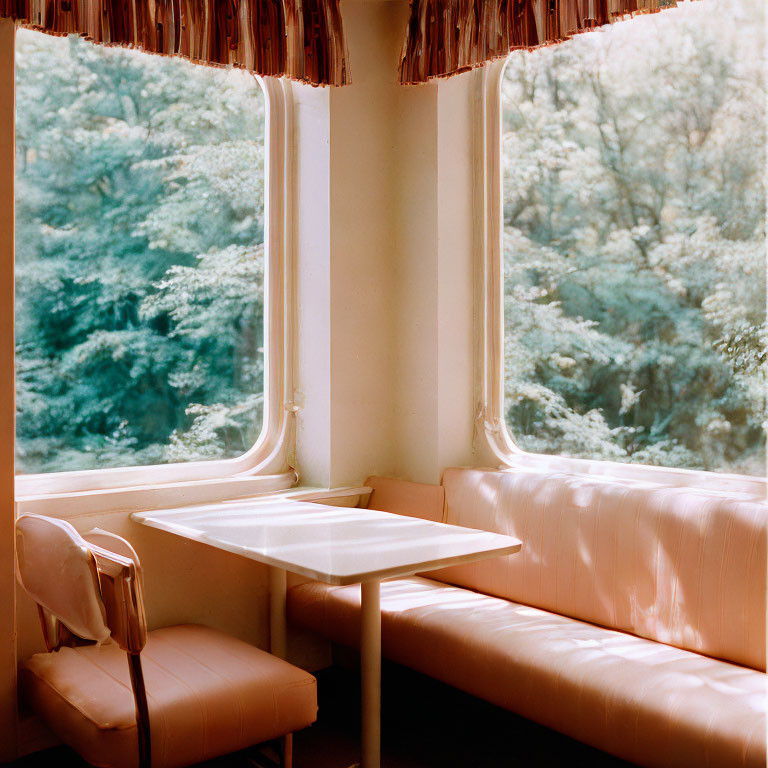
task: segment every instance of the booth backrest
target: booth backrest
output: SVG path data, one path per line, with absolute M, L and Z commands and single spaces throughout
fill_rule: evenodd
M 431 577 L 493 595 L 765 671 L 767 504 L 764 499 L 709 491 L 600 477 L 517 470 L 497 471 L 450 469 L 444 475 L 447 523 L 511 534 L 524 542 L 519 554 L 436 571 Z
M 373 476 L 366 479 L 365 485 L 373 489 L 367 507 L 371 509 L 416 517 L 435 522 L 443 522 L 444 516 L 444 508 L 445 492 L 442 486 L 411 482 L 399 479 Z

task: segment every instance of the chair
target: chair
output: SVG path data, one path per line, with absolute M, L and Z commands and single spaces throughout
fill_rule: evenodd
M 66 521 L 24 514 L 16 522 L 18 581 L 38 606 L 47 652 L 36 654 L 20 666 L 21 693 L 47 726 L 89 763 L 106 768 L 180 768 L 278 739 L 281 766 L 290 768 L 292 760 L 292 733 L 316 721 L 316 678 L 281 659 L 216 630 L 196 625 L 173 626 L 147 632 L 142 594 L 143 580 L 139 560 L 130 544 L 119 536 L 95 529 L 83 537 Z

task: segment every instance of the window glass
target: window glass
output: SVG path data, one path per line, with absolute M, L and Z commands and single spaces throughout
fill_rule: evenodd
M 244 72 L 196 66 L 184 61 L 19 30 L 16 37 L 16 291 L 17 472 L 30 473 L 139 465 L 234 457 L 251 448 L 261 431 L 264 395 L 264 155 L 265 99 L 258 80 Z
M 505 414 L 510 433 L 522 449 L 547 454 L 761 475 L 765 475 L 766 357 L 764 12 L 761 0 L 704 0 L 585 33 L 559 46 L 511 54 L 503 79 L 504 278 L 505 292 Z

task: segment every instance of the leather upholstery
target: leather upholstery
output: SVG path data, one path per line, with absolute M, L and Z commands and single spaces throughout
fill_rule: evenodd
M 385 656 L 639 765 L 664 768 L 765 768 L 765 744 L 766 676 L 760 672 L 620 632 L 605 629 L 550 612 L 418 577 L 382 582 L 382 649 Z M 289 590 L 289 616 L 293 621 L 347 645 L 358 646 L 360 630 L 360 591 L 358 586 L 338 587 L 309 582 Z
M 313 676 L 257 648 L 215 630 L 197 625 L 183 625 L 151 631 L 141 656 L 147 690 L 151 728 L 153 768 L 174 768 L 193 764 L 275 738 L 310 725 L 316 718 L 316 683 Z M 50 654 L 37 654 L 22 665 L 20 682 L 26 698 L 52 731 L 94 765 L 109 768 L 134 768 L 138 765 L 136 719 L 126 654 L 114 643 L 66 649 Z
M 666 486 L 636 478 L 577 475 L 525 468 L 503 471 L 448 469 L 444 476 L 445 522 L 508 534 L 524 541 L 521 553 L 430 572 L 430 580 L 416 577 L 382 583 L 382 646 L 385 656 L 635 763 L 666 768 L 763 768 L 766 764 L 765 586 L 768 509 L 766 500 L 741 493 Z M 360 588 L 307 583 L 289 590 L 289 615 L 294 622 L 350 646 L 359 644 Z
M 444 511 L 445 492 L 442 486 L 411 482 L 398 479 L 373 476 L 366 479 L 365 485 L 374 489 L 368 501 L 367 507 L 371 509 L 410 516 L 436 522 L 444 522 Z
M 98 528 L 94 528 L 81 536 L 85 541 L 96 546 L 133 561 L 135 565 L 140 566 L 140 561 L 136 552 L 132 545 L 125 539 L 111 532 Z
M 768 540 L 768 505 L 765 500 L 740 494 L 664 486 L 635 480 L 538 472 L 530 470 L 494 471 L 447 469 L 443 478 L 446 494 L 446 522 L 516 536 L 524 542 L 521 553 L 431 572 L 430 577 L 690 650 L 762 670 L 766 669 L 766 547 Z
M 27 593 L 41 606 L 81 638 L 102 642 L 111 636 L 100 594 L 96 562 L 88 546 L 71 524 L 66 521 L 33 515 L 21 515 L 16 522 L 16 551 L 18 578 Z

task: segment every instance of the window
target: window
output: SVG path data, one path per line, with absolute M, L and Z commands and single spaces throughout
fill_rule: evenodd
M 501 83 L 502 127 L 504 327 L 504 418 L 518 447 L 536 453 L 756 475 L 765 475 L 766 365 L 768 361 L 766 313 L 764 8 L 759 0 L 703 1 L 597 30 L 558 46 L 510 55 Z
M 16 36 L 16 302 L 17 473 L 42 473 L 234 458 L 256 444 L 264 419 L 265 367 L 265 96 L 259 81 L 249 73 L 193 65 L 182 60 L 96 46 L 75 37 L 56 38 L 20 29 Z

